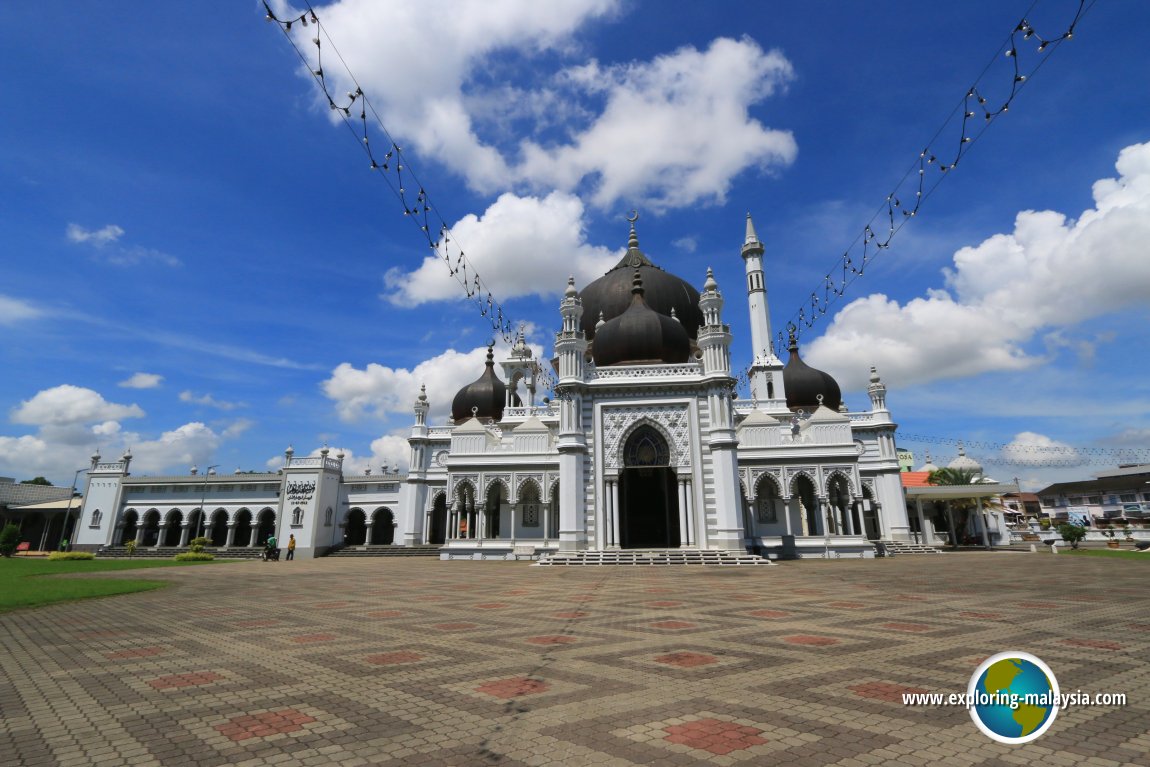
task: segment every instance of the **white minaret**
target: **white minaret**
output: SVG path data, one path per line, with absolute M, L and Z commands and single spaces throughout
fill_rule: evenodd
M 750 318 L 753 359 L 750 371 L 750 385 L 752 398 L 761 403 L 777 400 L 785 400 L 782 375 L 783 364 L 773 350 L 768 301 L 762 263 L 764 249 L 756 234 L 750 213 L 747 213 L 746 234 L 741 253 L 745 263 Z

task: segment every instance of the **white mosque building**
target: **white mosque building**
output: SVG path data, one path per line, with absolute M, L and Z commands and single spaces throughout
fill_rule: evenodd
M 498 368 L 491 349 L 481 376 L 457 392 L 448 424 L 428 424 L 429 403 L 423 391 L 415 398 L 408 471 L 345 476 L 342 455 L 296 458 L 290 449 L 275 473 L 136 477 L 129 473 L 131 454 L 109 463 L 94 455 L 74 540 L 76 548 L 93 550 L 134 540 L 141 547 L 181 547 L 202 533 L 220 548 L 257 548 L 273 531 L 281 542 L 294 534 L 299 558 L 320 556 L 342 546 L 439 546 L 440 558 L 493 559 L 629 549 L 681 549 L 761 554 L 768 558 L 874 556 L 877 542 L 911 539 L 894 441 L 896 426 L 885 403 L 886 389 L 872 367 L 868 410 L 848 413 L 834 378 L 803 363 L 793 336 L 785 365 L 773 352 L 761 243 L 748 214 L 742 251 L 751 324 L 750 401 L 737 399 L 730 359 L 731 332 L 721 319 L 725 301 L 709 269 L 701 290 L 658 267 L 640 250 L 633 220 L 627 251 L 615 267 L 580 291 L 571 278 L 559 307 L 561 327 L 554 340 L 554 400 L 540 399 L 542 368 L 520 336 Z

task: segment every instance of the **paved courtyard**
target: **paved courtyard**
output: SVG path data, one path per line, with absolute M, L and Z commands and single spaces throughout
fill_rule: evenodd
M 174 582 L 170 589 L 0 615 L 0 763 L 16 765 L 579 765 L 1150 764 L 1150 564 L 1065 556 L 980 552 L 872 561 L 792 562 L 769 568 L 537 568 L 526 563 L 458 562 L 399 558 L 250 563 L 150 571 L 145 576 Z M 903 706 L 903 691 L 962 692 L 980 661 L 1003 650 L 1028 650 L 1051 666 L 1064 692 L 1120 692 L 1129 696 L 1125 707 L 1070 707 L 1037 742 L 1012 748 L 979 734 L 965 708 Z

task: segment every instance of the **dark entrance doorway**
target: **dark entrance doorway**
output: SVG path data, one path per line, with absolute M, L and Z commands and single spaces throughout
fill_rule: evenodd
M 620 503 L 619 522 L 620 546 L 625 549 L 644 548 L 676 548 L 680 546 L 679 513 L 675 472 L 670 468 L 668 446 L 662 435 L 651 426 L 644 425 L 634 431 L 624 447 L 624 469 L 621 475 L 619 493 Z
M 440 545 L 444 544 L 446 539 L 447 519 L 447 513 L 446 496 L 441 493 L 434 500 L 432 512 L 430 516 L 430 529 L 427 535 L 427 543 L 434 545 Z

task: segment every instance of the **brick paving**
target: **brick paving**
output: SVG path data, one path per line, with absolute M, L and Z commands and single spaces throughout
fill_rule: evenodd
M 771 568 L 631 567 L 558 569 L 511 562 L 444 562 L 422 559 L 358 559 L 236 564 L 148 572 L 147 577 L 173 581 L 169 589 L 0 615 L 0 764 L 71 767 L 84 765 L 306 767 L 317 765 L 850 765 L 1150 765 L 1150 563 L 1025 554 L 979 552 L 873 561 L 792 562 Z M 1048 733 L 1027 746 L 1000 746 L 979 733 L 964 708 L 903 707 L 902 692 L 962 692 L 980 661 L 1003 650 L 1031 651 L 1054 669 L 1063 692 L 1121 692 L 1129 697 L 1125 707 L 1073 707 L 1060 713 Z

